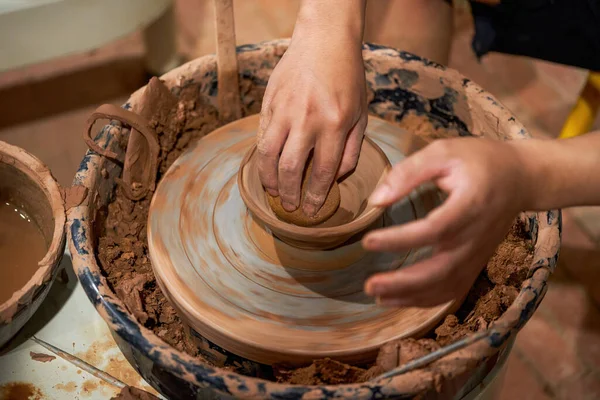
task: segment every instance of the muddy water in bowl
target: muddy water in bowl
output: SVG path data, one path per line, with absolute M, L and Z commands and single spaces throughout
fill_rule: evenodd
M 65 211 L 61 190 L 48 169 L 36 158 L 24 150 L 0 141 L 0 347 L 7 343 L 21 328 L 33 314 L 47 295 L 63 254 L 65 241 L 64 233 Z
M 12 200 L 7 197 L 0 197 L 0 260 L 2 260 L 0 267 L 0 303 L 7 301 L 16 291 L 22 288 L 38 269 L 38 262 L 43 259 L 48 249 L 46 241 L 40 229 L 25 209 L 20 206 L 17 200 Z

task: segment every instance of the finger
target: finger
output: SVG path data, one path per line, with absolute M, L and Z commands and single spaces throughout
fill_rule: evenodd
M 263 103 L 259 117 L 259 124 L 257 132 L 257 141 L 261 141 L 264 136 L 266 130 L 272 118 L 272 111 L 269 105 L 270 101 L 263 99 Z
M 469 257 L 472 249 L 470 245 L 460 247 L 437 253 L 432 257 L 411 266 L 395 271 L 375 275 L 368 280 L 365 285 L 365 292 L 369 295 L 378 297 L 378 301 L 381 305 L 390 306 L 410 306 L 429 307 L 441 304 L 464 295 L 475 279 L 481 268 L 485 263 L 479 265 L 477 260 Z
M 268 86 L 263 97 L 263 99 L 259 116 L 259 124 L 257 132 L 257 141 L 261 141 L 273 116 L 273 109 L 271 105 L 273 98 L 272 91 L 269 86 Z
M 436 253 L 431 257 L 409 266 L 393 271 L 376 274 L 368 279 L 365 284 L 365 291 L 369 296 L 386 297 L 410 297 L 420 292 L 427 286 L 445 281 L 451 276 L 449 266 L 452 266 L 452 253 L 449 251 Z
M 290 133 L 285 144 L 279 160 L 278 171 L 278 186 L 283 208 L 290 212 L 296 210 L 300 205 L 302 181 L 304 172 L 309 154 L 313 146 L 312 136 L 304 134 L 296 130 Z
M 442 281 L 424 281 L 422 285 L 416 285 L 421 290 L 409 292 L 398 290 L 392 291 L 389 295 L 385 295 L 377 297 L 377 303 L 382 306 L 389 307 L 434 307 L 455 300 L 459 300 L 465 296 L 478 275 L 467 275 L 459 277 L 458 273 L 459 268 L 465 268 L 477 270 L 479 272 L 486 263 L 478 264 L 471 260 L 464 260 L 469 264 L 461 263 L 449 267 L 449 271 L 454 271 L 454 275 L 446 280 Z
M 365 116 L 359 119 L 348 135 L 336 179 L 345 175 L 351 171 L 356 167 L 360 154 L 365 131 L 369 117 Z
M 374 206 L 388 206 L 406 196 L 421 184 L 433 180 L 442 175 L 445 171 L 445 159 L 436 155 L 436 152 L 432 150 L 431 144 L 421 151 L 417 152 L 394 166 L 390 172 L 385 177 L 372 194 L 369 200 Z
M 303 211 L 306 216 L 314 216 L 319 210 L 325 201 L 337 172 L 345 142 L 344 140 L 340 139 L 340 134 L 322 135 L 322 140 L 317 141 L 314 151 L 314 158 L 311 175 L 309 180 L 303 205 Z
M 257 140 L 257 153 L 258 151 L 257 165 L 259 176 L 262 184 L 269 193 L 273 196 L 278 196 L 278 165 L 281 152 L 288 136 L 289 128 L 282 120 L 274 116 L 263 129 L 259 127 L 259 132 Z
M 403 250 L 437 244 L 454 235 L 475 219 L 475 208 L 470 206 L 473 202 L 459 192 L 453 192 L 441 205 L 433 210 L 424 218 L 403 225 L 375 230 L 366 234 L 361 242 L 366 250 L 374 251 L 397 252 Z

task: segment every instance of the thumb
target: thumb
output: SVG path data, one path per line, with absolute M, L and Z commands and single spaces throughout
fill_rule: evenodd
M 395 165 L 379 184 L 369 198 L 369 202 L 375 206 L 383 207 L 388 206 L 408 195 L 415 189 L 422 184 L 433 180 L 441 176 L 444 170 L 444 160 L 431 151 L 431 144 L 421 151 L 417 152 Z

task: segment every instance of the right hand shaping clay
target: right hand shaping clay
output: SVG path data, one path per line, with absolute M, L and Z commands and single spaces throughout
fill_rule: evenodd
M 301 198 L 300 205 L 294 212 L 289 212 L 284 209 L 281 203 L 281 198 L 272 196 L 266 192 L 269 205 L 278 218 L 283 221 L 296 225 L 305 227 L 314 226 L 324 222 L 333 216 L 337 210 L 340 204 L 340 192 L 338 184 L 335 180 L 322 207 L 313 217 L 309 217 L 303 213 L 302 206 L 308 186 L 308 181 L 311 175 L 312 167 L 312 159 L 308 165 L 304 173 L 301 190 Z

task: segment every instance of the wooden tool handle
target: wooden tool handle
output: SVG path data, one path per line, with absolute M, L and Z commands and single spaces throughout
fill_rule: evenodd
M 239 75 L 236 51 L 235 26 L 234 19 L 233 0 L 214 0 L 215 12 L 217 47 L 218 94 L 218 104 L 221 121 L 228 122 L 241 118 L 241 105 L 239 85 Z

